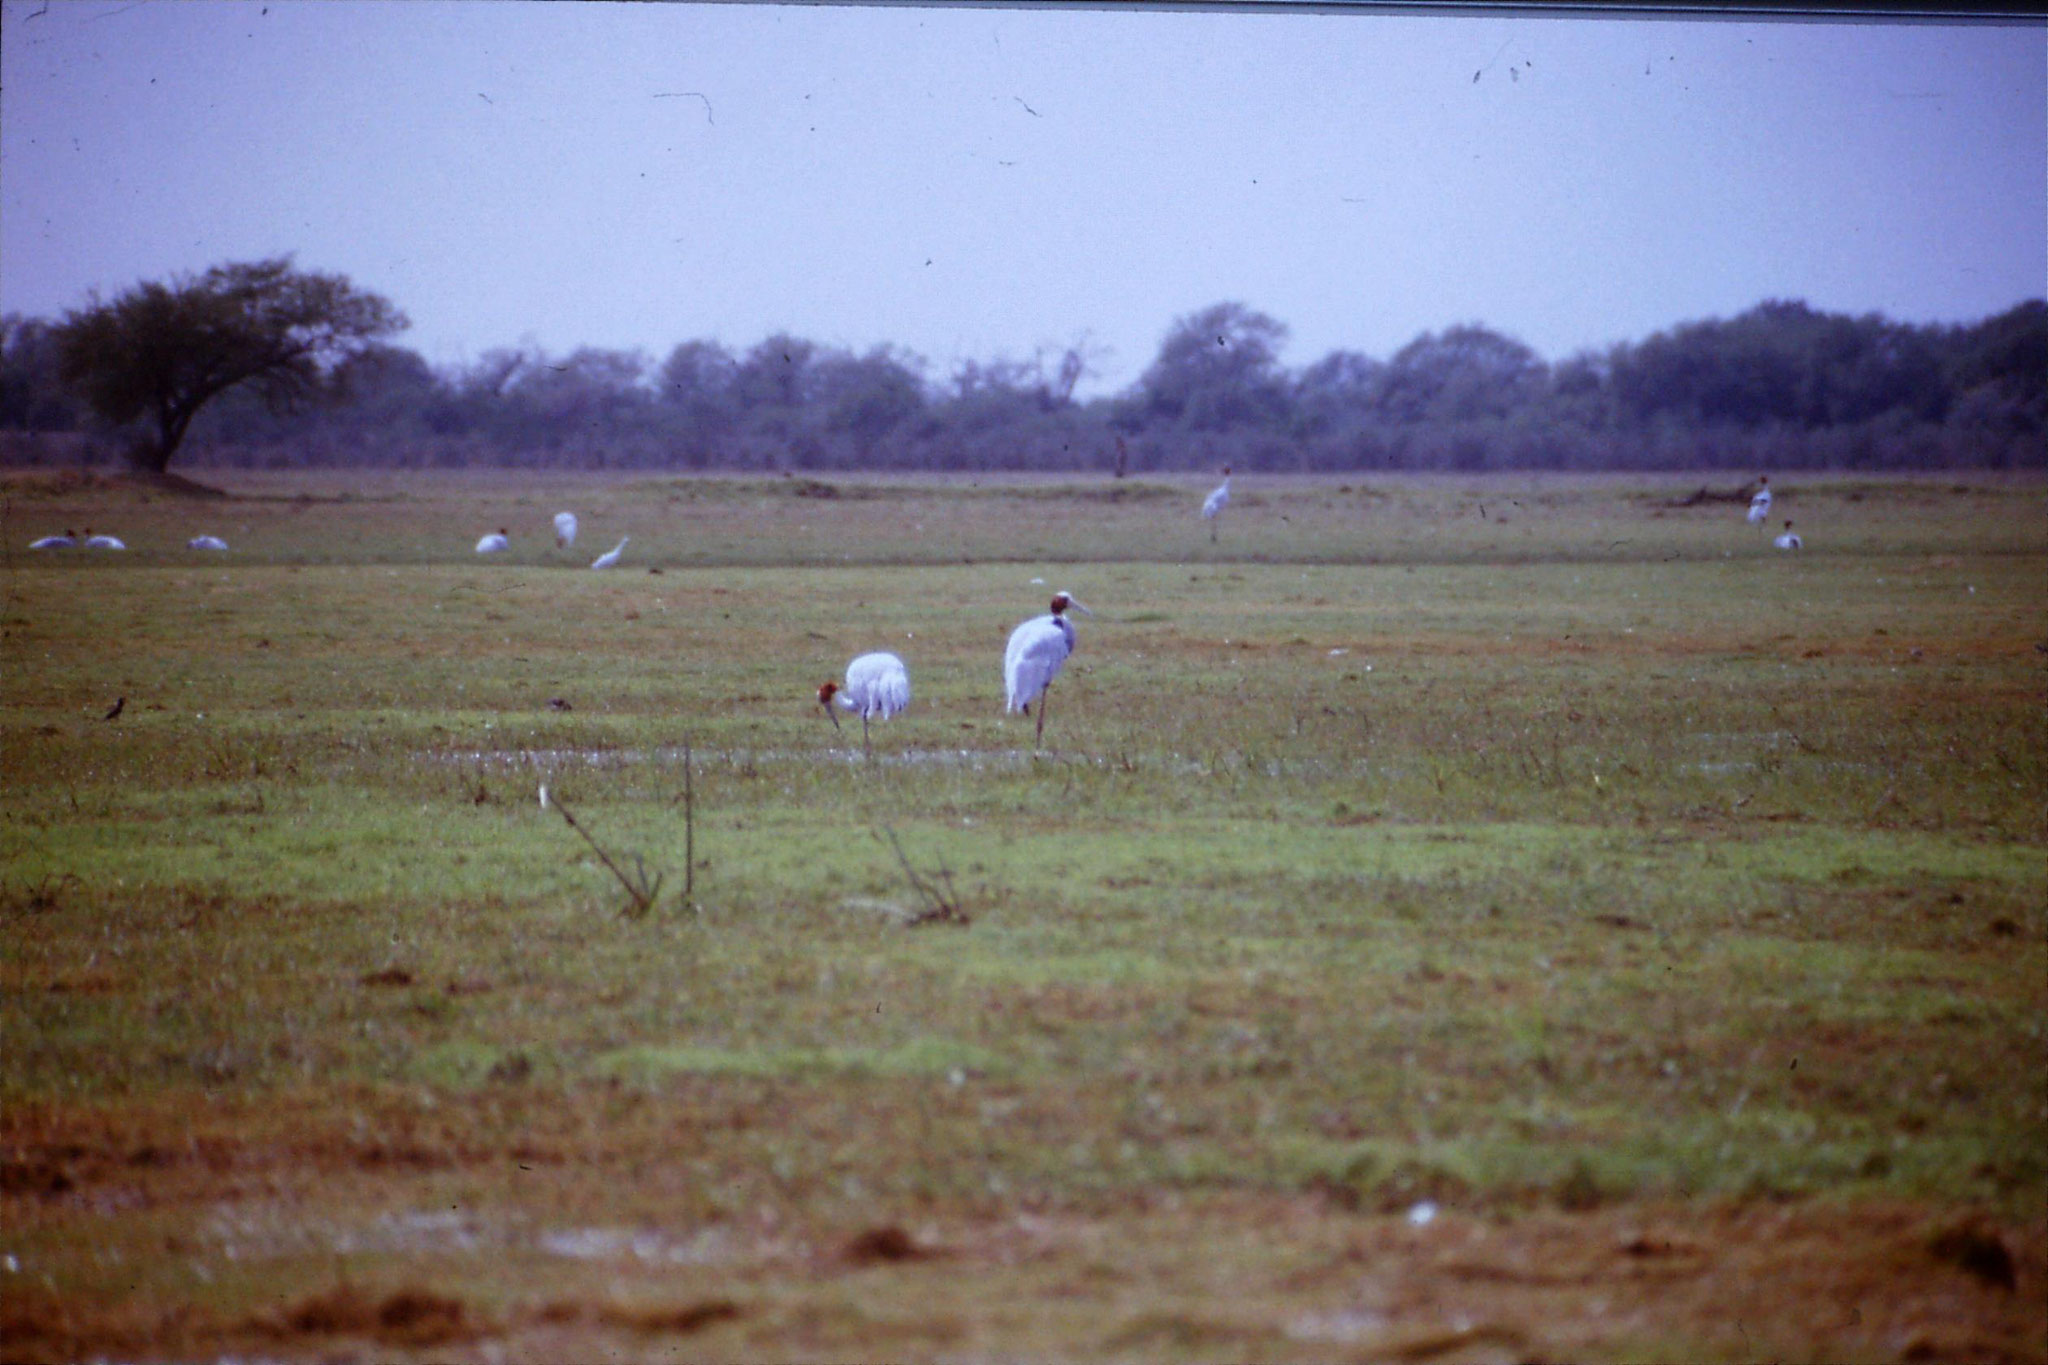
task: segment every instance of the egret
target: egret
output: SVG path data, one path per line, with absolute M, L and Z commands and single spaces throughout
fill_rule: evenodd
M 578 519 L 573 512 L 564 511 L 556 514 L 553 519 L 557 548 L 567 548 L 573 546 L 578 531 Z
M 491 554 L 509 550 L 509 535 L 506 529 L 500 528 L 497 532 L 481 537 L 474 548 L 477 554 Z
M 1774 497 L 1769 489 L 1767 476 L 1760 476 L 1759 489 L 1752 498 L 1747 515 L 1748 523 L 1755 525 L 1761 525 L 1767 517 Z
M 43 550 L 76 547 L 77 539 L 75 533 L 68 530 L 62 534 L 45 536 L 32 542 L 28 548 L 34 550 Z
M 618 545 L 598 557 L 590 566 L 594 569 L 608 569 L 618 564 L 620 560 L 624 549 L 630 537 L 622 537 Z
M 1037 742 L 1042 745 L 1045 699 L 1051 683 L 1076 645 L 1075 630 L 1063 614 L 1070 606 L 1092 617 L 1092 611 L 1064 590 L 1052 596 L 1049 614 L 1030 619 L 1016 627 L 1009 638 L 1004 665 L 1008 711 L 1031 714 L 1033 701 L 1037 701 L 1036 728 Z
M 1211 522 L 1211 537 L 1213 543 L 1216 539 L 1216 527 L 1215 522 L 1230 500 L 1229 484 L 1231 471 L 1226 465 L 1223 470 L 1223 483 L 1209 493 L 1202 506 L 1201 514 L 1204 519 Z
M 223 539 L 212 535 L 199 535 L 188 542 L 188 548 L 196 550 L 211 551 L 226 551 L 230 548 Z
M 835 696 L 840 707 L 858 713 L 863 721 L 863 752 L 870 752 L 869 724 L 871 718 L 888 719 L 906 708 L 912 696 L 906 665 L 897 655 L 887 652 L 873 652 L 856 657 L 847 665 L 845 685 L 829 680 L 818 689 L 818 700 L 837 729 L 840 723 L 832 708 Z
M 89 528 L 84 544 L 90 548 L 113 550 L 126 550 L 125 543 L 116 537 L 106 534 L 91 534 Z
M 1774 544 L 1779 550 L 1797 550 L 1803 547 L 1802 538 L 1791 530 L 1793 522 L 1789 519 L 1784 522 L 1785 530 L 1775 539 Z

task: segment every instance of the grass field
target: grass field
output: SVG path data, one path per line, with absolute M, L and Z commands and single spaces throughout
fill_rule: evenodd
M 333 474 L 223 476 L 232 500 L 199 501 L 80 478 L 12 476 L 0 496 L 0 1357 L 384 1359 L 2043 1360 L 2048 1346 L 2048 485 L 1986 480 L 1783 479 L 1806 550 L 1782 555 L 1729 504 L 1665 505 L 1713 478 L 1240 479 L 1214 545 L 1193 511 L 1210 480 L 561 479 Z M 1063 587 L 1096 609 L 1052 695 L 1044 751 L 1000 703 L 1003 639 Z M 916 698 L 863 755 L 815 706 L 817 684 L 876 647 L 908 660 Z M 544 781 L 613 857 L 664 877 L 649 914 L 537 792 Z M 123 536 L 128 552 L 26 552 L 34 536 L 85 526 Z M 956 917 L 929 922 L 889 836 L 924 880 L 948 876 Z M 554 549 L 547 518 L 567 506 L 584 518 L 574 553 Z M 512 552 L 482 560 L 469 547 L 504 525 Z M 228 539 L 227 555 L 183 549 L 202 530 Z M 583 567 L 630 533 L 620 569 Z

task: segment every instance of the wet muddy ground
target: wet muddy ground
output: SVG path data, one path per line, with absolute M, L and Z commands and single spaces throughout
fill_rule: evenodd
M 498 1105 L 439 1104 L 432 1125 L 379 1136 L 346 1112 L 283 1097 L 267 1112 L 220 1113 L 198 1096 L 185 1141 L 163 1139 L 180 1124 L 176 1109 L 12 1112 L 0 1126 L 0 1357 L 27 1362 L 110 1358 L 520 1361 L 693 1358 L 1105 1359 L 1493 1361 L 1623 1359 L 2025 1361 L 2048 1358 L 2048 1222 L 1873 1199 L 1600 1200 L 1415 1199 L 1404 1208 L 1372 1207 L 1342 1188 L 1296 1195 L 1135 1188 L 1101 1199 L 930 1200 L 909 1219 L 765 1198 L 704 1219 L 683 1163 L 663 1164 L 658 1136 L 710 1118 L 676 1102 L 642 1106 L 620 1141 L 554 1121 L 519 1142 L 520 1116 Z

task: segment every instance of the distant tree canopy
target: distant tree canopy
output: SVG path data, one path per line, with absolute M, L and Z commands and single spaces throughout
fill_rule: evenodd
M 318 395 L 337 394 L 344 364 L 375 339 L 404 328 L 406 318 L 381 297 L 356 290 L 344 277 L 294 272 L 288 258 L 214 267 L 197 278 L 139 285 L 107 303 L 96 300 L 69 315 L 55 331 L 58 376 L 98 418 L 112 425 L 148 424 L 129 451 L 137 467 L 163 474 L 201 408 L 232 388 L 248 385 L 276 412 Z
M 1134 404 L 1127 405 L 1127 424 L 1139 429 L 1155 425 L 1195 432 L 1219 432 L 1234 428 L 1271 426 L 1287 411 L 1287 384 L 1277 357 L 1288 333 L 1285 325 L 1240 303 L 1226 301 L 1178 320 L 1165 336 L 1157 358 L 1140 379 Z
M 1293 372 L 1281 364 L 1286 325 L 1238 301 L 1222 301 L 1173 320 L 1138 381 L 1119 393 L 1081 401 L 1074 390 L 1100 357 L 1085 339 L 1031 356 L 962 361 L 937 379 L 920 357 L 885 345 L 860 353 L 781 333 L 737 353 L 710 339 L 681 341 L 658 363 L 638 352 L 583 347 L 556 358 L 530 348 L 497 350 L 445 371 L 379 340 L 404 323 L 390 305 L 333 277 L 295 275 L 280 261 L 221 268 L 173 287 L 147 286 L 52 325 L 33 319 L 0 318 L 0 432 L 46 434 L 0 445 L 16 461 L 93 443 L 86 418 L 119 424 L 155 419 L 145 453 L 167 461 L 189 424 L 195 461 L 251 465 L 508 466 L 637 469 L 1160 470 L 1232 465 L 1242 471 L 1747 468 L 2048 468 L 2048 301 L 2033 300 L 1971 326 L 1925 326 L 1826 312 L 1784 299 L 1549 364 L 1522 342 L 1474 322 L 1422 334 L 1384 359 L 1338 349 Z M 298 404 L 314 393 L 352 393 L 348 405 Z

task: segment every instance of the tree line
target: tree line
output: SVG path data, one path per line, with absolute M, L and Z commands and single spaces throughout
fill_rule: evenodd
M 1280 364 L 1287 326 L 1240 302 L 1221 302 L 1174 320 L 1147 369 L 1123 392 L 1082 400 L 1075 391 L 1097 359 L 1085 340 L 1030 357 L 964 361 L 940 377 L 919 357 L 889 345 L 856 352 L 781 333 L 740 352 L 703 339 L 680 342 L 658 364 L 640 351 L 497 349 L 466 365 L 438 368 L 386 339 L 406 325 L 402 313 L 339 277 L 301 274 L 286 259 L 237 265 L 91 302 L 58 321 L 0 318 L 0 448 L 12 462 L 129 460 L 161 471 L 173 455 L 194 466 L 508 467 L 653 470 L 1181 470 L 1221 466 L 1263 472 L 1556 470 L 2048 468 L 2048 302 L 2034 299 L 1972 325 L 1917 325 L 1817 310 L 1798 300 L 1768 300 L 1732 318 L 1698 321 L 1551 364 L 1516 339 L 1476 323 L 1425 333 L 1384 359 L 1340 349 L 1294 371 Z

